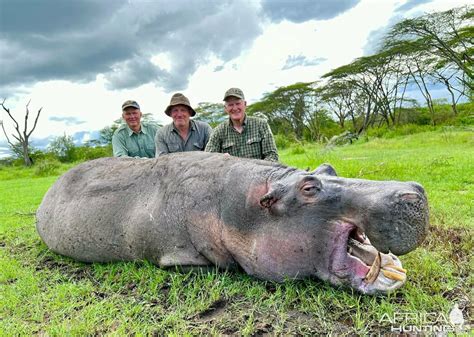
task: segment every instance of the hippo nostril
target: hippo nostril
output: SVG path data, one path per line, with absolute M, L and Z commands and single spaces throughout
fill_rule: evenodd
M 412 192 L 406 192 L 408 193 L 403 193 L 399 195 L 399 198 L 404 201 L 417 201 L 421 200 L 420 194 Z

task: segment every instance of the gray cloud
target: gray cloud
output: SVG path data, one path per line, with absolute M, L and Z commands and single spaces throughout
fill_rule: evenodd
M 48 120 L 62 122 L 67 126 L 75 125 L 79 125 L 85 123 L 85 121 L 82 121 L 80 120 L 76 117 L 68 117 L 56 116 L 52 116 L 48 118 L 50 119 Z
M 422 4 L 431 2 L 433 0 L 409 0 L 402 5 L 396 8 L 393 15 L 389 20 L 386 25 L 378 29 L 371 32 L 368 37 L 365 45 L 363 49 L 364 51 L 364 55 L 371 55 L 377 53 L 382 45 L 383 39 L 386 34 L 395 24 L 405 19 L 406 12 Z
M 305 56 L 300 54 L 301 55 L 289 55 L 283 67 L 282 66 L 282 70 L 285 70 L 293 68 L 299 66 L 312 66 L 317 65 L 327 60 L 326 58 L 317 58 L 309 59 Z
M 365 44 L 363 50 L 365 56 L 372 55 L 378 53 L 383 43 L 383 39 L 389 31 L 395 24 L 404 19 L 403 15 L 399 14 L 394 14 L 389 20 L 386 25 L 376 30 L 371 31 L 368 36 Z
M 0 87 L 0 96 L 12 93 L 12 88 L 33 84 L 39 81 L 59 79 L 81 82 L 93 81 L 99 73 L 104 75 L 110 89 L 132 88 L 148 83 L 153 83 L 169 92 L 185 89 L 189 78 L 197 68 L 211 57 L 216 56 L 226 62 L 238 56 L 261 32 L 260 19 L 253 3 L 243 0 L 206 1 L 182 0 L 173 2 L 168 0 L 145 1 L 123 0 L 82 1 L 46 0 L 38 1 L 2 0 L 0 15 L 0 76 L 2 80 Z M 152 56 L 162 52 L 167 53 L 172 61 L 171 69 L 165 70 L 150 61 Z
M 434 0 L 409 0 L 403 4 L 395 9 L 395 12 L 404 12 L 412 9 L 422 4 L 431 2 Z
M 359 0 L 300 0 L 296 1 L 292 0 L 262 0 L 262 8 L 265 14 L 273 21 L 279 22 L 286 19 L 286 20 L 298 23 L 314 19 L 321 20 L 330 19 L 339 15 L 353 7 L 361 1 Z

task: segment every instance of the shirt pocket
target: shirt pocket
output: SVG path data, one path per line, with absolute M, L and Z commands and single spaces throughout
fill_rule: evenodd
M 249 139 L 248 139 L 246 143 L 247 143 L 247 148 L 248 150 L 246 156 L 253 158 L 262 159 L 261 140 L 263 139 L 260 137 L 253 137 Z
M 179 143 L 171 142 L 169 143 L 168 144 L 168 149 L 170 153 L 180 152 L 181 150 L 180 145 Z
M 231 155 L 235 155 L 235 144 L 232 142 L 226 142 L 222 144 L 222 153 L 229 153 Z
M 261 137 L 254 137 L 247 140 L 247 144 L 252 146 L 257 145 L 261 142 Z
M 140 156 L 140 153 L 138 145 L 133 142 L 131 142 L 127 144 L 127 151 L 129 156 L 131 157 L 135 157 Z
M 194 142 L 193 145 L 194 150 L 203 151 L 204 149 L 204 142 L 200 141 L 196 142 Z
M 153 143 L 148 143 L 150 144 L 146 144 L 145 147 L 147 151 L 153 151 L 154 153 L 155 149 L 155 144 Z

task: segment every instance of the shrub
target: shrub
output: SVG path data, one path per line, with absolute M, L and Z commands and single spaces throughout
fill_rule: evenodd
M 288 147 L 292 144 L 292 140 L 289 139 L 288 136 L 281 134 L 276 134 L 274 137 L 276 145 L 278 149 L 284 149 Z
M 75 153 L 76 160 L 83 161 L 91 160 L 104 157 L 108 157 L 112 156 L 112 148 L 111 144 L 106 146 L 88 147 L 85 146 L 77 147 L 76 146 Z
M 59 173 L 59 169 L 61 165 L 59 161 L 56 159 L 45 159 L 47 160 L 42 160 L 38 162 L 35 166 L 34 176 L 44 177 L 47 176 L 56 175 Z
M 294 155 L 297 154 L 304 154 L 305 152 L 305 150 L 303 146 L 299 144 L 295 144 L 297 145 L 293 145 L 291 149 L 290 153 Z

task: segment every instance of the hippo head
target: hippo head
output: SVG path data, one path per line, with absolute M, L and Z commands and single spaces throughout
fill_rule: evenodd
M 235 213 L 223 220 L 226 225 L 223 232 L 223 241 L 232 256 L 248 273 L 261 278 L 279 281 L 289 278 L 317 277 L 335 284 L 347 285 L 364 293 L 383 293 L 399 288 L 406 281 L 406 272 L 396 255 L 403 255 L 415 249 L 425 237 L 428 225 L 428 207 L 424 190 L 419 184 L 411 182 L 375 181 L 337 177 L 333 168 L 324 164 L 312 173 L 297 171 L 267 181 L 265 186 L 250 186 L 245 206 L 248 215 L 237 222 Z

